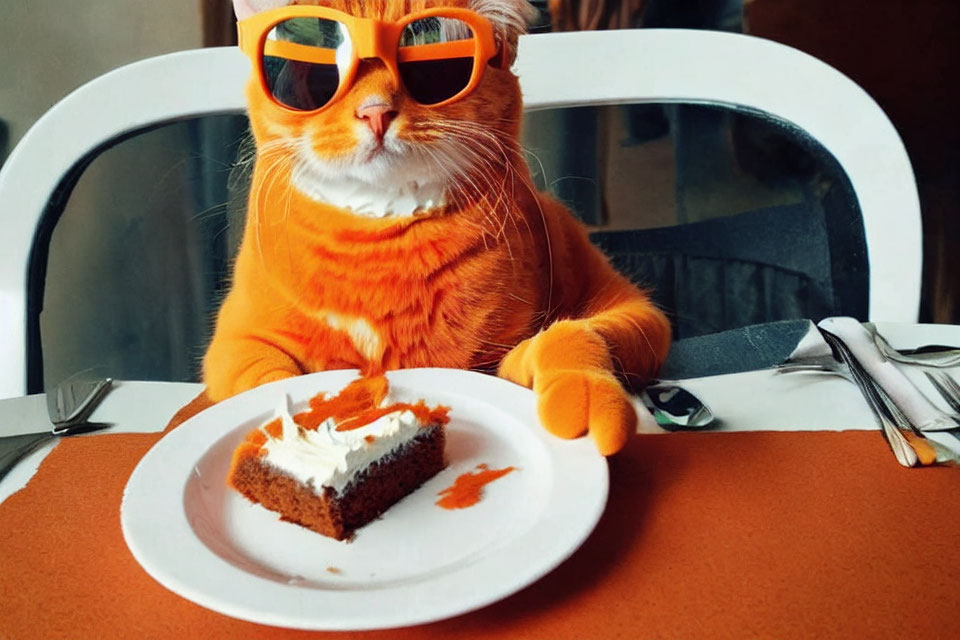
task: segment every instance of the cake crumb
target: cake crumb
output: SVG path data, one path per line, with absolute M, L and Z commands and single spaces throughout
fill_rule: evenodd
M 336 567 L 332 566 L 328 566 L 326 569 L 327 572 L 336 575 L 342 575 L 342 570 Z

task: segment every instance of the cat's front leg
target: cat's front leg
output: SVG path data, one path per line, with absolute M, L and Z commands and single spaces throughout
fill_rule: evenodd
M 613 359 L 605 338 L 592 327 L 590 320 L 566 320 L 557 322 L 511 350 L 502 361 L 498 373 L 502 377 L 532 389 L 537 395 L 537 407 L 540 420 L 551 433 L 564 438 L 577 438 L 589 432 L 601 454 L 610 455 L 622 449 L 637 427 L 637 416 L 629 395 L 614 373 Z
M 261 337 L 251 336 L 222 336 L 215 336 L 204 359 L 203 368 L 203 379 L 210 399 L 217 402 L 266 383 L 299 375 L 303 372 L 296 360 L 280 347 Z
M 221 307 L 212 339 L 203 360 L 203 379 L 208 397 L 215 403 L 266 383 L 303 374 L 303 368 L 295 357 L 297 344 L 291 332 L 282 330 L 289 322 L 289 314 L 283 307 L 259 303 L 255 296 L 250 295 L 250 287 L 245 287 L 246 281 L 238 279 Z

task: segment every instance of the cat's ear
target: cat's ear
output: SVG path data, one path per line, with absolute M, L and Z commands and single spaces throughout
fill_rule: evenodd
M 243 20 L 263 11 L 288 5 L 292 3 L 292 0 L 233 0 L 234 10 L 238 21 Z
M 492 23 L 500 52 L 495 63 L 499 68 L 505 69 L 511 67 L 516 55 L 518 37 L 527 31 L 527 26 L 536 16 L 536 10 L 528 0 L 471 0 L 470 8 L 485 17 Z

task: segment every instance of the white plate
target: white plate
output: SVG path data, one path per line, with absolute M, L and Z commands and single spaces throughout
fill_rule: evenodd
M 513 593 L 543 576 L 575 551 L 594 528 L 605 506 L 608 488 L 607 464 L 586 437 L 568 442 L 551 436 L 538 423 L 533 392 L 494 377 L 460 370 L 416 369 L 390 372 L 391 392 L 404 401 L 425 398 L 428 403 L 452 406 L 447 436 L 448 467 L 375 521 L 360 529 L 351 543 L 338 542 L 289 523 L 227 488 L 225 482 L 233 450 L 249 431 L 268 419 L 285 392 L 299 411 L 318 391 L 337 391 L 357 375 L 351 371 L 324 372 L 268 384 L 211 407 L 169 433 L 142 458 L 126 486 L 121 509 L 122 528 L 128 547 L 145 570 L 168 589 L 198 604 L 236 618 L 282 627 L 335 630 L 389 628 L 433 621 L 479 608 Z M 517 470 L 486 486 L 481 503 L 458 511 L 436 507 L 437 493 L 482 462 L 495 469 L 513 465 Z

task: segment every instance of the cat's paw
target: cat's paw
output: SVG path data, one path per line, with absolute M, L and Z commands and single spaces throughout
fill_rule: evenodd
M 602 455 L 610 455 L 620 450 L 636 430 L 637 416 L 629 397 L 614 374 L 608 347 L 601 336 L 585 322 L 568 320 L 559 322 L 513 348 L 502 361 L 498 373 L 501 377 L 533 389 L 538 396 L 538 413 L 541 421 L 550 432 L 562 438 L 577 438 L 589 432 Z
M 533 388 L 541 375 L 550 371 L 591 369 L 612 370 L 611 360 L 608 348 L 602 337 L 590 328 L 587 322 L 580 320 L 564 320 L 557 322 L 532 337 L 521 342 L 510 351 L 502 360 L 498 370 L 499 376 L 528 388 Z
M 534 341 L 540 336 L 539 335 L 522 341 L 507 353 L 502 360 L 498 368 L 497 375 L 500 377 L 530 389 L 533 384 L 533 368 L 530 362 L 530 355 L 534 345 Z
M 637 429 L 637 415 L 628 395 L 619 382 L 610 372 L 593 370 L 563 370 L 547 373 L 539 377 L 535 385 L 538 414 L 543 425 L 552 433 L 563 438 L 576 438 L 589 433 L 601 455 L 611 455 L 621 450 Z

